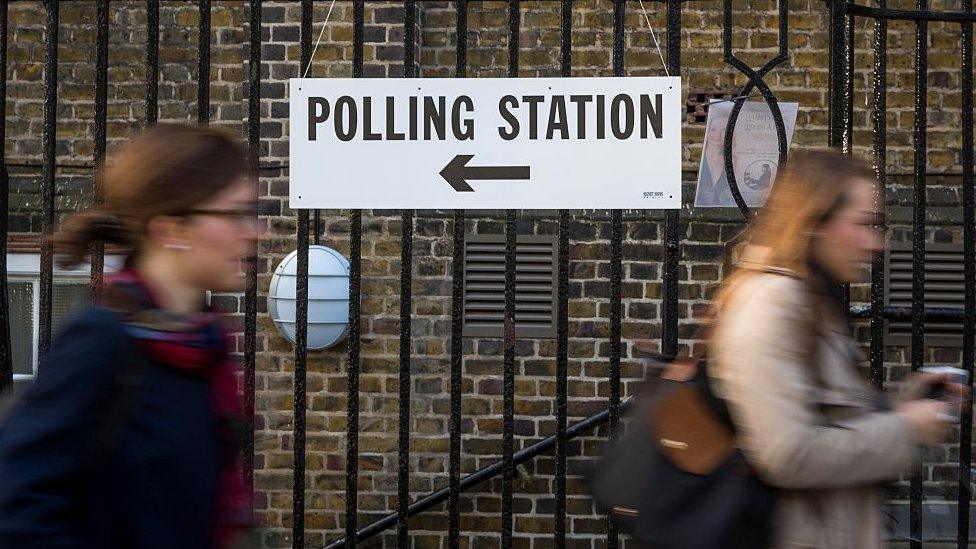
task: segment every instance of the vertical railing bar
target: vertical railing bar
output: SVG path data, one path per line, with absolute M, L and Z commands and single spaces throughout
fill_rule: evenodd
M 99 0 L 96 4 L 96 26 L 97 30 L 96 43 L 96 57 L 94 105 L 95 112 L 93 142 L 93 169 L 91 185 L 92 203 L 96 207 L 102 203 L 102 192 L 100 175 L 101 165 L 105 158 L 107 139 L 107 89 L 109 4 L 109 0 Z M 104 243 L 98 242 L 92 244 L 89 294 L 90 300 L 94 303 L 98 291 L 101 286 L 104 272 Z
M 350 212 L 350 252 L 349 325 L 347 365 L 347 430 L 345 530 L 346 547 L 355 547 L 358 540 L 357 523 L 358 493 L 359 415 L 360 341 L 361 325 L 360 319 L 361 275 L 362 210 L 355 209 Z M 353 78 L 363 78 L 364 10 L 363 0 L 353 0 Z
M 556 455 L 554 497 L 555 495 L 554 524 L 555 548 L 562 549 L 566 546 L 566 528 L 567 438 L 568 406 L 568 303 L 569 269 L 569 210 L 559 210 L 558 225 L 558 265 L 556 326 L 557 330 L 556 393 Z M 560 76 L 566 78 L 572 77 L 572 22 L 573 0 L 563 0 L 561 14 L 561 55 Z
M 199 32 L 198 47 L 199 51 L 198 74 L 198 104 L 197 108 L 198 122 L 202 124 L 208 124 L 210 120 L 210 84 L 211 62 L 211 0 L 199 0 Z
M 448 502 L 449 514 L 449 527 L 448 548 L 458 549 L 460 545 L 460 527 L 461 467 L 460 458 L 461 454 L 462 384 L 463 352 L 463 323 L 464 226 L 465 220 L 463 209 L 454 210 L 453 222 L 452 279 L 452 302 L 451 369 L 450 390 L 451 394 L 450 415 L 449 498 Z M 458 0 L 461 4 L 467 0 Z
M 292 544 L 295 549 L 304 549 L 305 543 L 306 430 L 307 400 L 307 355 L 309 263 L 309 210 L 300 208 L 297 212 L 297 225 L 296 230 L 297 244 L 296 301 L 295 332 L 294 397 L 292 509 Z M 311 42 L 311 24 L 313 4 L 311 0 L 302 0 L 301 5 L 299 74 L 303 73 L 309 62 Z
M 43 134 L 43 170 L 41 191 L 42 197 L 42 225 L 44 235 L 53 234 L 55 223 L 55 180 L 57 101 L 57 78 L 59 2 L 48 0 L 44 3 L 47 9 L 45 26 L 46 46 L 44 76 L 44 88 L 45 92 Z M 42 368 L 50 344 L 52 327 L 53 264 L 53 243 L 45 237 L 41 246 L 40 269 L 40 294 L 38 367 Z
M 312 48 L 313 14 L 314 9 L 312 0 L 302 0 L 301 5 L 300 40 L 300 74 L 305 74 L 306 68 L 310 66 L 311 62 Z M 315 209 L 313 215 L 313 236 L 315 245 L 319 245 L 321 240 L 322 227 L 321 226 L 321 213 L 319 209 Z
M 964 260 L 964 277 L 965 283 L 962 367 L 970 373 L 971 384 L 976 350 L 976 195 L 974 178 L 973 89 L 973 23 L 962 23 L 961 65 L 962 125 L 963 219 Z M 971 485 L 973 398 L 971 392 L 964 402 L 960 425 L 958 492 L 958 516 L 957 549 L 963 549 L 969 547 L 970 513 L 972 492 Z M 973 0 L 964 0 L 963 8 L 968 14 L 973 11 Z
M 850 152 L 849 144 L 850 116 L 852 85 L 849 80 L 853 53 L 852 46 L 849 42 L 852 37 L 848 34 L 851 29 L 847 21 L 853 21 L 853 15 L 848 19 L 846 7 L 850 0 L 840 0 L 830 3 L 830 26 L 829 101 L 829 117 L 828 146 L 839 149 L 846 154 Z M 850 308 L 850 285 L 844 282 L 840 287 L 844 300 L 845 311 Z
M 248 108 L 247 137 L 248 156 L 253 177 L 259 177 L 261 147 L 260 104 L 262 0 L 249 0 L 250 19 L 249 23 L 248 56 Z M 253 242 L 245 263 L 244 336 L 244 404 L 246 419 L 253 424 L 255 401 L 255 381 L 257 305 L 257 242 Z M 254 441 L 253 428 L 246 434 L 244 472 L 248 485 L 253 487 Z M 257 184 L 253 195 L 257 198 Z
M 464 210 L 458 209 L 453 211 L 452 256 L 452 313 L 450 396 L 450 429 L 449 484 L 448 505 L 449 521 L 448 544 L 449 549 L 460 549 L 461 442 L 463 351 L 464 233 L 465 216 Z M 467 58 L 467 17 L 468 11 L 467 0 L 456 0 L 456 78 L 466 78 Z
M 306 427 L 306 395 L 308 303 L 309 265 L 309 213 L 307 209 L 299 209 L 297 213 L 297 250 L 295 344 L 293 457 L 293 501 L 292 544 L 295 549 L 303 549 L 305 545 L 305 521 Z
M 828 89 L 829 100 L 828 147 L 839 148 L 843 145 L 845 107 L 844 100 L 845 81 L 846 73 L 845 67 L 846 53 L 844 36 L 846 36 L 845 17 L 845 7 L 848 0 L 830 2 L 830 24 L 829 35 L 830 39 L 829 68 L 829 79 L 830 85 Z
M 846 154 L 851 154 L 853 146 L 853 115 L 854 93 L 854 73 L 855 51 L 854 37 L 855 15 L 846 15 L 846 23 L 844 31 L 844 84 L 842 101 L 843 105 L 843 134 L 841 140 L 841 151 Z M 850 310 L 850 283 L 843 283 L 844 310 Z
M 400 307 L 399 328 L 400 332 L 399 353 L 399 420 L 398 425 L 399 435 L 398 452 L 397 545 L 399 549 L 407 549 L 410 544 L 408 525 L 408 509 L 410 502 L 409 480 L 410 476 L 410 418 L 411 396 L 411 350 L 412 262 L 414 218 L 414 210 L 404 209 L 401 213 Z M 403 78 L 414 78 L 416 69 L 415 53 L 416 49 L 416 0 L 404 0 L 404 33 Z
M 401 549 L 409 548 L 408 509 L 410 502 L 409 480 L 410 476 L 410 447 L 411 361 L 411 287 L 413 214 L 413 210 L 402 210 L 401 215 L 402 232 L 401 237 L 400 323 L 399 378 L 399 417 L 397 513 L 397 546 Z
M 845 70 L 844 103 L 845 107 L 844 114 L 844 133 L 842 143 L 842 149 L 844 153 L 851 154 L 853 146 L 853 111 L 854 99 L 855 37 L 855 15 L 847 15 L 847 22 L 845 38 Z
M 915 85 L 914 150 L 915 201 L 913 221 L 912 308 L 911 367 L 914 372 L 924 365 L 924 290 L 925 286 L 924 271 L 926 249 L 925 234 L 926 204 L 926 188 L 927 140 L 926 136 L 927 116 L 927 21 L 916 21 Z M 921 458 L 916 458 L 913 463 L 910 487 L 910 521 L 911 549 L 922 548 L 922 510 L 923 486 Z M 924 11 L 928 8 L 928 0 L 917 0 L 917 8 Z
M 13 386 L 13 372 L 9 320 L 7 277 L 7 262 L 6 258 L 8 230 L 7 216 L 5 213 L 0 220 L 0 274 L 4 275 L 0 279 L 0 394 Z M 6 105 L 6 72 L 8 25 L 8 5 L 7 0 L 0 0 L 0 68 L 4 71 L 0 75 L 0 211 L 8 212 L 8 202 L 9 178 L 6 165 L 5 145 Z
M 872 120 L 873 124 L 873 139 L 874 167 L 878 182 L 876 198 L 879 210 L 877 229 L 883 236 L 886 232 L 886 161 L 887 103 L 886 99 L 887 83 L 887 19 L 878 17 L 875 21 L 874 47 L 873 102 Z M 884 388 L 884 359 L 885 321 L 883 311 L 885 304 L 885 271 L 886 252 L 883 248 L 873 257 L 872 270 L 871 305 L 872 306 L 871 325 L 870 369 L 872 384 L 879 390 Z M 879 0 L 879 7 L 884 8 L 887 1 Z
M 678 280 L 678 269 L 680 257 L 679 238 L 679 218 L 680 210 L 668 210 L 665 215 L 665 245 L 663 267 L 663 310 L 664 328 L 662 338 L 662 352 L 668 356 L 674 356 L 678 350 L 678 307 L 679 303 Z M 681 60 L 681 46 L 680 42 L 681 24 L 681 0 L 667 0 L 667 61 L 670 74 L 676 76 L 680 74 Z
M 503 386 L 503 455 L 502 518 L 501 547 L 507 549 L 512 547 L 513 526 L 514 436 L 515 349 L 516 341 L 515 311 L 516 257 L 517 236 L 516 210 L 506 210 L 505 232 L 506 236 L 505 255 L 505 298 Z M 508 0 L 508 55 L 508 77 L 517 78 L 519 73 L 520 0 Z
M 619 418 L 620 386 L 621 316 L 622 255 L 622 211 L 614 208 L 611 212 L 610 257 L 609 287 L 610 292 L 609 315 L 610 324 L 609 343 L 609 425 L 608 436 L 613 437 L 617 430 Z M 615 0 L 613 18 L 613 77 L 624 77 L 625 28 L 624 23 L 626 0 Z M 607 549 L 614 549 L 618 547 L 619 540 L 616 526 L 608 519 L 607 526 Z
M 147 0 L 147 28 L 146 51 L 146 85 L 145 114 L 147 125 L 156 124 L 158 117 L 158 102 L 159 50 L 159 0 Z

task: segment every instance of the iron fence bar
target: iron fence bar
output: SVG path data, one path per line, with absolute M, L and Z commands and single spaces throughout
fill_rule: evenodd
M 852 126 L 851 119 L 852 101 L 852 89 L 848 78 L 852 76 L 853 52 L 851 40 L 853 18 L 846 18 L 846 5 L 849 0 L 834 0 L 829 2 L 830 12 L 830 49 L 828 102 L 829 112 L 828 146 L 839 149 L 849 155 Z M 843 294 L 845 308 L 850 307 L 850 284 L 844 283 L 840 288 Z
M 853 146 L 853 123 L 854 89 L 855 49 L 854 39 L 855 37 L 855 17 L 851 15 L 846 15 L 846 31 L 844 44 L 845 48 L 845 66 L 846 72 L 845 76 L 844 97 L 844 132 L 842 142 L 842 151 L 846 154 L 851 154 Z
M 198 94 L 197 107 L 198 123 L 203 124 L 208 124 L 210 120 L 210 84 L 211 62 L 211 0 L 199 0 L 199 30 L 198 47 L 199 51 L 198 62 Z
M 558 212 L 558 264 L 556 326 L 557 337 L 556 362 L 556 428 L 554 496 L 555 500 L 554 515 L 554 541 L 556 549 L 564 549 L 566 542 L 566 521 L 567 445 L 566 434 L 568 415 L 568 302 L 569 280 L 569 211 L 564 209 Z M 572 77 L 572 20 L 573 0 L 562 0 L 561 7 L 560 76 L 566 78 Z
M 460 484 L 461 491 L 468 490 L 502 474 L 505 464 L 499 461 L 461 479 Z M 567 439 L 571 439 L 591 431 L 607 423 L 610 417 L 609 410 L 604 410 L 578 422 L 569 427 L 566 433 Z M 552 435 L 513 454 L 513 462 L 516 466 L 552 450 L 556 443 L 556 435 Z M 408 509 L 408 516 L 415 516 L 440 504 L 448 498 L 450 488 L 442 488 L 414 502 Z M 392 513 L 372 523 L 358 532 L 358 539 L 365 541 L 396 525 L 397 515 Z M 324 549 L 337 549 L 348 546 L 344 538 L 326 545 Z M 618 411 L 625 412 L 632 403 L 629 399 L 621 403 Z M 661 357 L 661 360 L 671 360 L 675 357 Z
M 608 438 L 613 437 L 616 432 L 619 420 L 620 384 L 620 354 L 621 336 L 620 332 L 622 269 L 622 212 L 618 209 L 612 209 L 610 217 L 610 250 L 609 279 L 609 368 L 608 372 L 609 392 L 608 404 L 609 420 Z M 613 77 L 621 77 L 625 75 L 624 63 L 625 49 L 625 22 L 626 0 L 615 0 L 613 16 Z M 611 520 L 607 519 L 607 549 L 617 549 L 619 542 L 617 527 Z
M 399 398 L 398 485 L 397 509 L 398 513 L 397 544 L 400 549 L 406 549 L 409 545 L 407 518 L 407 509 L 410 501 L 409 484 L 410 471 L 409 466 L 410 446 L 411 360 L 411 282 L 413 214 L 413 210 L 403 210 L 401 214 L 402 231 L 401 236 L 400 317 L 399 380 Z
M 515 322 L 516 306 L 516 279 L 515 275 L 516 263 L 517 235 L 516 210 L 508 209 L 506 213 L 505 232 L 505 311 L 503 356 L 503 424 L 502 461 L 504 465 L 502 489 L 502 520 L 501 543 L 502 549 L 512 548 L 513 528 L 513 499 L 514 463 L 513 459 L 514 445 L 514 415 L 516 326 Z M 519 72 L 520 0 L 508 0 L 508 77 L 517 79 Z
M 464 230 L 465 219 L 463 210 L 455 210 L 453 218 L 452 285 L 452 314 L 450 393 L 450 444 L 449 467 L 449 536 L 448 540 L 450 549 L 458 549 L 460 545 L 461 452 L 462 386 L 463 358 L 463 314 Z
M 411 347 L 412 261 L 414 218 L 413 210 L 401 210 L 400 310 L 399 328 L 400 332 L 399 355 L 399 400 L 398 485 L 397 510 L 398 514 L 397 543 L 399 549 L 407 549 L 410 545 L 407 510 L 410 502 L 409 482 L 410 472 L 410 416 L 411 394 Z M 404 0 L 404 41 L 403 78 L 414 78 L 416 69 L 415 57 L 416 47 L 416 0 Z
M 828 147 L 839 148 L 843 146 L 844 118 L 846 111 L 842 93 L 846 86 L 844 79 L 846 75 L 845 63 L 846 57 L 846 50 L 844 37 L 846 32 L 845 25 L 845 6 L 848 0 L 834 0 L 829 3 L 829 19 L 830 23 L 829 34 L 830 41 L 829 52 L 829 79 L 830 85 L 828 89 L 829 116 L 828 127 Z
M 911 370 L 916 371 L 924 365 L 924 290 L 925 286 L 924 269 L 926 249 L 925 232 L 926 202 L 927 204 L 925 170 L 927 162 L 927 138 L 926 134 L 927 118 L 927 22 L 919 19 L 916 24 L 914 123 L 913 135 L 915 183 L 914 194 L 914 214 L 912 236 L 913 241 L 912 284 L 912 299 Z M 912 549 L 920 549 L 922 545 L 922 501 L 923 495 L 921 458 L 916 458 L 913 464 L 910 488 L 910 528 Z M 924 11 L 928 6 L 928 0 L 917 0 L 917 8 Z
M 854 66 L 855 60 L 854 29 L 855 17 L 847 13 L 844 38 L 844 47 L 845 51 L 844 64 L 845 69 L 843 95 L 842 99 L 844 108 L 843 113 L 843 133 L 841 141 L 841 149 L 844 154 L 851 155 L 853 146 L 853 117 L 854 95 Z M 850 307 L 850 283 L 846 282 L 841 285 L 845 309 Z
M 350 212 L 350 249 L 349 326 L 347 357 L 347 447 L 346 458 L 345 547 L 355 547 L 358 540 L 357 534 L 359 431 L 359 383 L 361 363 L 360 354 L 361 312 L 360 308 L 361 288 L 362 210 L 357 209 Z M 364 75 L 364 0 L 353 0 L 353 77 L 361 79 Z
M 347 547 L 355 547 L 357 541 L 358 477 L 359 435 L 359 382 L 361 362 L 360 357 L 360 339 L 361 327 L 360 322 L 362 210 L 353 210 L 350 216 L 350 276 L 349 327 L 347 357 L 347 441 L 346 464 L 346 511 L 345 524 Z
M 661 349 L 664 354 L 673 355 L 678 352 L 678 320 L 679 298 L 678 275 L 680 258 L 679 219 L 680 210 L 668 210 L 665 215 L 664 235 L 665 241 L 663 268 L 663 312 L 664 326 Z M 676 76 L 680 74 L 681 62 L 681 5 L 680 0 L 669 0 L 667 4 L 667 58 L 669 73 Z
M 974 183 L 973 84 L 973 25 L 971 21 L 961 24 L 962 30 L 961 58 L 962 126 L 963 207 L 964 273 L 965 284 L 964 297 L 964 318 L 962 367 L 969 372 L 971 385 L 976 351 L 976 200 Z M 957 549 L 963 549 L 969 547 L 970 513 L 972 491 L 971 486 L 973 399 L 971 392 L 964 403 L 961 415 L 959 453 Z M 963 7 L 970 15 L 973 10 L 973 0 L 964 0 Z
M 912 307 L 906 306 L 901 307 L 887 306 L 880 307 L 880 312 L 870 306 L 854 305 L 849 308 L 850 319 L 870 319 L 875 314 L 880 314 L 882 319 L 892 321 L 910 321 L 915 313 Z M 964 318 L 964 308 L 946 308 L 926 307 L 922 316 L 927 321 L 957 321 L 962 322 Z
M 146 83 L 145 116 L 148 125 L 156 124 L 158 117 L 158 88 L 159 66 L 159 0 L 147 0 L 147 28 L 146 51 Z
M 296 284 L 294 394 L 292 509 L 292 543 L 294 548 L 301 549 L 305 548 L 305 514 L 307 385 L 307 356 L 309 260 L 309 211 L 305 209 L 297 209 L 296 243 L 297 255 Z M 301 5 L 299 74 L 303 74 L 310 62 L 311 50 L 311 25 L 313 4 L 311 0 L 302 0 Z
M 108 58 L 109 0 L 99 0 L 96 4 L 96 58 L 94 102 L 93 163 L 94 168 L 91 181 L 92 204 L 98 206 L 102 201 L 102 189 L 99 168 L 105 157 L 107 140 L 107 80 Z M 91 245 L 89 298 L 94 303 L 98 291 L 102 284 L 104 269 L 104 243 L 98 242 Z
M 305 501 L 306 447 L 306 395 L 307 348 L 309 261 L 309 213 L 307 209 L 299 209 L 297 213 L 297 262 L 296 285 L 295 341 L 293 460 L 293 499 L 292 544 L 295 549 L 303 549 L 305 545 Z
M 847 7 L 847 11 L 855 16 L 868 17 L 877 19 L 925 22 L 929 21 L 955 23 L 976 22 L 976 14 L 966 11 L 929 11 L 925 9 L 914 10 L 890 9 L 882 6 L 876 7 L 865 6 L 851 3 Z
M 9 311 L 7 299 L 7 264 L 6 259 L 8 223 L 6 214 L 0 217 L 0 271 L 5 275 L 0 278 L 0 394 L 13 386 L 13 373 L 9 327 Z M 6 71 L 8 24 L 8 1 L 0 0 L 0 65 L 3 69 L 3 73 L 0 77 L 0 144 L 5 144 L 6 98 Z M 6 163 L 5 148 L 0 145 L 0 207 L 4 213 L 8 210 L 8 202 L 9 180 Z
M 453 211 L 452 292 L 452 313 L 450 392 L 450 429 L 448 506 L 449 520 L 448 545 L 450 549 L 460 549 L 461 442 L 463 347 L 464 230 L 465 218 L 464 210 L 458 209 Z M 457 43 L 455 77 L 460 78 L 466 77 L 467 60 L 467 0 L 456 0 L 456 39 Z
M 887 21 L 883 19 L 875 19 L 873 83 L 873 108 L 872 112 L 874 169 L 878 183 L 876 187 L 876 199 L 879 206 L 877 229 L 883 236 L 886 232 L 886 140 L 887 122 L 886 118 L 887 62 Z M 871 271 L 871 327 L 870 368 L 872 384 L 879 390 L 884 388 L 884 343 L 885 335 L 883 310 L 885 298 L 885 272 L 886 251 L 882 249 L 874 255 Z M 879 5 L 884 7 L 887 0 L 879 0 Z
M 248 108 L 247 137 L 248 155 L 251 171 L 257 178 L 261 152 L 260 103 L 262 7 L 262 0 L 249 0 L 248 77 Z M 245 416 L 247 420 L 253 424 L 255 404 L 255 379 L 257 300 L 257 242 L 251 245 L 245 265 L 244 334 L 244 370 L 243 385 Z M 247 485 L 253 488 L 254 440 L 254 429 L 249 429 L 244 444 L 244 471 Z M 253 196 L 257 198 L 257 185 Z
M 302 5 L 300 27 L 300 74 L 305 74 L 306 68 L 310 66 L 311 62 L 312 49 L 313 15 L 314 8 L 311 0 L 302 0 Z M 321 214 L 319 209 L 315 209 L 313 215 L 313 232 L 314 244 L 319 245 L 320 243 L 322 230 L 321 225 Z
M 757 72 L 732 52 L 732 0 L 725 0 L 723 7 L 723 46 L 725 62 L 746 76 L 749 80 L 736 97 L 748 97 L 755 86 L 769 107 L 776 130 L 779 149 L 779 163 L 785 161 L 787 154 L 787 146 L 785 128 L 781 112 L 774 94 L 764 80 L 765 75 L 774 68 L 788 59 L 788 2 L 779 2 L 779 20 L 778 55 L 766 62 Z M 751 213 L 740 192 L 733 168 L 732 145 L 734 132 L 744 101 L 735 101 L 729 117 L 723 147 L 724 151 L 726 175 L 732 196 L 741 213 L 748 219 Z
M 47 38 L 46 44 L 44 78 L 45 99 L 44 104 L 43 141 L 42 212 L 42 224 L 44 235 L 51 235 L 55 224 L 55 174 L 57 103 L 57 78 L 59 2 L 51 0 L 45 0 L 46 11 L 45 34 Z M 53 249 L 51 240 L 44 239 L 41 246 L 40 269 L 40 287 L 38 368 L 42 368 L 50 345 L 52 328 L 53 262 Z

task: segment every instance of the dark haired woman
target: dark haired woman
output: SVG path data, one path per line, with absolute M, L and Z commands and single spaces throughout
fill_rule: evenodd
M 232 347 L 217 315 L 205 306 L 205 291 L 238 291 L 242 288 L 241 264 L 258 235 L 253 199 L 254 189 L 242 148 L 227 134 L 201 126 L 158 125 L 129 141 L 111 155 L 103 172 L 104 205 L 68 219 L 55 241 L 62 264 L 82 263 L 94 242 L 111 243 L 129 250 L 124 270 L 107 280 L 98 305 L 77 317 L 56 336 L 35 381 L 0 432 L 0 546 L 16 548 L 182 549 L 230 547 L 238 542 L 251 524 L 251 501 L 240 471 L 239 442 L 244 425 L 236 390 L 235 367 L 228 354 Z

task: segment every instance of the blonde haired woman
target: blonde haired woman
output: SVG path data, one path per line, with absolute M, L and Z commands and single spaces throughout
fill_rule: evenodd
M 875 228 L 878 207 L 875 175 L 865 162 L 830 150 L 795 153 L 781 169 L 765 207 L 752 224 L 736 270 L 717 295 L 716 322 L 711 343 L 709 372 L 714 392 L 726 401 L 735 423 L 740 446 L 760 478 L 779 490 L 774 521 L 774 548 L 870 549 L 882 547 L 881 485 L 908 471 L 915 445 L 937 443 L 944 435 L 948 424 L 940 418 L 942 403 L 924 398 L 935 383 L 946 383 L 942 377 L 916 377 L 897 403 L 872 390 L 858 371 L 859 351 L 849 329 L 842 284 L 858 280 L 883 241 Z

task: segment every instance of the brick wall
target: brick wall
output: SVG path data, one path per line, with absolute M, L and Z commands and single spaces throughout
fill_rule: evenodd
M 295 216 L 288 206 L 287 78 L 299 75 L 299 2 L 266 2 L 263 9 L 261 211 L 269 232 L 260 245 L 255 474 L 259 510 L 269 547 L 290 547 L 294 349 L 276 332 L 263 306 L 272 268 L 295 247 Z M 400 246 L 400 212 L 363 212 L 362 372 L 360 401 L 359 524 L 364 525 L 396 508 Z M 446 485 L 452 219 L 439 212 L 418 210 L 414 233 L 412 326 L 411 493 L 415 498 Z M 608 393 L 609 319 L 609 227 L 607 212 L 576 211 L 570 228 L 569 409 L 571 422 L 603 410 Z M 43 92 L 43 11 L 39 2 L 17 2 L 10 7 L 6 153 L 12 172 L 10 220 L 14 231 L 39 231 L 38 195 Z M 307 544 L 316 546 L 340 537 L 344 520 L 346 372 L 344 344 L 332 350 L 308 353 Z M 94 78 L 94 2 L 75 2 L 62 6 L 59 75 L 59 210 L 70 211 L 86 204 L 90 173 Z M 959 27 L 932 23 L 929 32 L 929 241 L 960 241 Z M 622 337 L 624 393 L 628 394 L 644 371 L 634 344 L 656 345 L 660 337 L 662 213 L 635 210 L 624 212 Z M 827 138 L 827 14 L 822 0 L 790 1 L 790 57 L 766 79 L 780 100 L 800 102 L 794 147 L 823 146 Z M 888 210 L 892 240 L 910 238 L 914 25 L 891 22 L 888 37 Z M 726 272 L 722 258 L 726 242 L 741 230 L 741 216 L 733 210 L 681 210 L 680 339 L 687 345 L 709 296 Z M 465 339 L 462 470 L 467 474 L 499 459 L 501 445 L 501 341 L 489 338 Z M 112 2 L 108 138 L 116 143 L 141 125 L 144 117 L 144 2 Z M 195 121 L 197 14 L 194 4 L 161 2 L 160 120 Z M 247 7 L 239 2 L 213 2 L 212 115 L 216 123 L 241 128 L 246 112 Z M 684 2 L 681 36 L 684 94 L 735 94 L 746 79 L 722 61 L 722 16 L 716 2 Z M 554 433 L 555 341 L 522 339 L 517 344 L 516 450 Z M 520 468 L 515 483 L 515 538 L 519 547 L 551 547 L 554 460 L 545 455 Z M 612 75 L 612 3 L 605 0 L 577 0 L 573 15 L 573 76 Z M 468 77 L 504 76 L 507 71 L 507 8 L 504 2 L 470 2 L 468 25 Z M 366 2 L 364 72 L 367 77 L 400 77 L 403 73 L 403 10 L 400 2 Z M 520 37 L 520 76 L 559 76 L 559 14 L 555 1 L 524 1 Z M 418 75 L 452 78 L 455 59 L 455 7 L 451 1 L 418 1 Z M 572 547 L 601 547 L 604 529 L 577 475 L 603 439 L 600 432 L 570 442 L 568 513 Z M 733 44 L 737 54 L 755 68 L 776 54 L 777 13 L 774 1 L 735 2 Z M 308 75 L 316 77 L 352 76 L 352 3 L 337 2 Z M 500 524 L 499 479 L 463 494 L 462 529 L 468 547 L 497 547 Z M 869 154 L 873 24 L 859 19 L 856 26 L 854 151 Z M 625 72 L 631 75 L 664 74 L 637 2 L 629 3 L 626 18 Z M 930 501 L 955 500 L 954 447 L 946 446 L 928 453 L 926 494 Z M 411 520 L 417 547 L 440 546 L 448 520 L 442 508 Z M 322 243 L 348 253 L 349 211 L 323 211 Z M 686 181 L 695 179 L 704 126 L 690 117 L 683 130 Z M 518 219 L 519 234 L 555 234 L 555 212 L 523 211 Z M 504 233 L 501 212 L 469 212 L 465 229 L 468 234 Z M 887 348 L 887 377 L 893 383 L 905 376 L 907 348 Z M 666 38 L 663 6 L 644 2 L 663 48 Z M 931 361 L 959 363 L 959 350 L 931 348 L 927 356 Z M 329 2 L 316 2 L 313 34 L 316 38 Z M 239 296 L 220 296 L 218 303 L 239 315 Z M 853 300 L 866 303 L 870 288 L 856 285 Z M 908 499 L 904 482 L 891 491 L 895 501 Z M 937 9 L 960 9 L 958 1 L 932 2 Z M 888 2 L 890 7 L 914 7 L 908 0 Z M 693 184 L 685 182 L 685 198 L 693 197 Z M 867 324 L 858 325 L 859 335 L 866 341 Z

